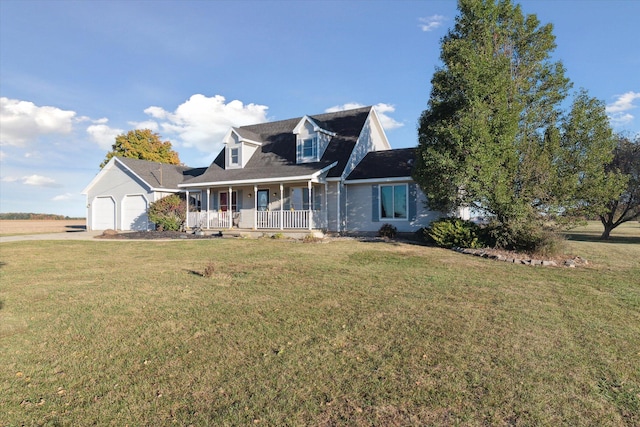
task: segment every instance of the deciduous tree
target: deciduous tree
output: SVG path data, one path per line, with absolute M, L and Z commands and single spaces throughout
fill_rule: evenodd
M 173 151 L 171 143 L 168 141 L 163 142 L 158 134 L 148 129 L 137 129 L 117 136 L 115 142 L 112 146 L 112 151 L 108 152 L 103 162 L 101 163 L 100 168 L 104 167 L 112 157 L 118 156 L 146 160 L 170 164 L 180 164 L 180 160 L 177 152 Z
M 636 135 L 634 139 L 620 135 L 617 135 L 617 145 L 614 151 L 614 157 L 607 167 L 607 171 L 622 174 L 626 179 L 626 183 L 619 197 L 610 197 L 605 204 L 605 208 L 599 216 L 604 228 L 601 238 L 608 239 L 612 230 L 625 222 L 632 221 L 640 218 L 640 136 Z

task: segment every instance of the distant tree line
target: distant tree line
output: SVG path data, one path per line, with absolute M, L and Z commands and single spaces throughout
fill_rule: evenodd
M 5 220 L 66 220 L 85 219 L 60 215 L 54 214 L 30 213 L 0 213 L 0 219 Z

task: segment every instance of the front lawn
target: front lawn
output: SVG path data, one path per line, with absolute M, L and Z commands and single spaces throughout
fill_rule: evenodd
M 306 243 L 270 239 L 151 242 L 116 241 L 3 243 L 0 252 L 0 425 L 444 425 L 640 425 L 640 224 L 631 222 L 612 234 L 619 237 L 608 243 L 589 237 L 593 229 L 577 229 L 568 243 L 570 252 L 588 259 L 589 266 L 574 269 L 515 265 L 467 256 L 448 250 L 401 243 L 342 241 Z M 214 268 L 211 277 L 201 275 L 207 266 Z

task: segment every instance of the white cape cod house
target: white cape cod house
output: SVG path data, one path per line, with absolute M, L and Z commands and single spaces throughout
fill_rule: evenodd
M 113 158 L 83 191 L 87 196 L 87 229 L 145 230 L 153 228 L 145 216 L 148 204 L 170 193 L 185 193 L 190 205 L 187 215 L 187 227 L 209 230 L 299 230 L 357 233 L 378 231 L 383 224 L 390 223 L 401 232 L 413 232 L 443 215 L 425 208 L 425 197 L 410 177 L 416 149 L 392 150 L 374 107 L 357 109 L 309 116 L 229 129 L 223 140 L 225 146 L 208 168 L 190 168 L 125 158 Z

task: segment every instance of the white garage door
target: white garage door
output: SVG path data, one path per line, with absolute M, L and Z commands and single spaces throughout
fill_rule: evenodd
M 140 195 L 129 195 L 124 198 L 123 203 L 122 230 L 127 230 L 146 231 L 148 226 L 147 205 L 146 199 Z
M 115 229 L 115 201 L 110 197 L 97 197 L 94 201 L 92 207 L 92 230 L 98 230 Z

